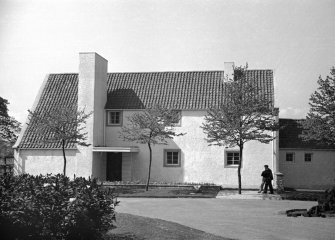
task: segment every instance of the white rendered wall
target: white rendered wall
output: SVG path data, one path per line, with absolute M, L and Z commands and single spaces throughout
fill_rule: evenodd
M 182 111 L 182 122 L 181 127 L 176 127 L 177 132 L 185 132 L 188 134 L 176 138 L 169 142 L 169 145 L 157 145 L 153 147 L 153 157 L 151 177 L 151 181 L 164 182 L 213 183 L 221 185 L 225 187 L 237 187 L 238 183 L 237 176 L 237 168 L 233 167 L 225 167 L 225 151 L 230 150 L 223 147 L 209 146 L 205 139 L 205 135 L 200 127 L 204 119 L 205 111 Z M 245 188 L 258 188 L 261 181 L 260 175 L 264 168 L 265 163 L 273 169 L 273 148 L 272 143 L 268 144 L 263 144 L 256 142 L 250 142 L 245 145 L 244 154 L 244 162 L 241 170 L 242 176 L 242 186 Z M 131 177 L 135 180 L 145 181 L 147 177 L 149 158 L 149 151 L 147 145 L 127 142 L 124 142 L 118 138 L 121 127 L 110 126 L 106 126 L 106 146 L 138 146 L 141 150 L 137 153 L 132 153 L 133 161 L 131 174 L 123 177 L 123 181 L 129 181 Z M 181 167 L 163 167 L 164 153 L 164 149 L 181 149 Z M 123 125 L 128 124 L 127 117 L 137 111 L 123 111 Z M 123 154 L 123 158 L 128 164 L 123 163 L 123 168 L 129 167 L 129 156 L 126 160 Z
M 299 189 L 316 189 L 324 190 L 335 185 L 335 151 L 323 150 L 313 150 L 285 149 L 280 149 L 280 172 L 284 174 L 284 186 L 287 187 Z M 294 162 L 286 162 L 286 153 L 295 153 L 295 158 Z M 304 153 L 312 153 L 312 162 L 305 162 L 304 157 Z

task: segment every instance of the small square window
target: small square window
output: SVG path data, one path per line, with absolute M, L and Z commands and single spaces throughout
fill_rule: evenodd
M 120 126 L 122 123 L 122 112 L 120 111 L 108 111 L 107 114 L 107 125 L 111 126 L 115 125 L 116 126 Z
M 180 167 L 181 163 L 181 153 L 179 149 L 175 150 L 164 149 L 164 167 Z
M 238 152 L 226 152 L 226 165 L 229 166 L 238 166 L 240 162 L 240 153 Z
M 304 158 L 305 162 L 311 162 L 312 160 L 312 153 L 305 153 Z
M 295 154 L 293 153 L 286 153 L 286 162 L 294 162 L 295 158 Z

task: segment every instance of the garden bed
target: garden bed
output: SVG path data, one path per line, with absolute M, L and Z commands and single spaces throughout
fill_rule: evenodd
M 307 201 L 317 201 L 324 196 L 324 191 L 285 191 L 285 192 L 280 194 L 283 200 L 290 200 Z
M 220 190 L 220 186 L 212 185 L 183 185 L 179 184 L 175 185 L 169 184 L 156 184 L 150 185 L 148 191 L 145 191 L 145 184 L 112 184 L 103 184 L 103 187 L 112 189 L 114 194 L 119 197 L 136 197 L 159 198 L 215 198 Z

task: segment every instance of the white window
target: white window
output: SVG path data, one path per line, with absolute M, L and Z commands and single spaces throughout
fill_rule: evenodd
M 286 162 L 294 162 L 295 160 L 295 153 L 286 153 Z
M 304 158 L 305 162 L 312 162 L 312 153 L 305 153 Z
M 238 166 L 240 162 L 240 153 L 235 151 L 227 151 L 226 154 L 226 166 Z
M 164 152 L 164 167 L 180 167 L 181 165 L 181 151 L 178 149 L 165 149 Z
M 110 126 L 121 126 L 122 124 L 122 111 L 107 111 L 107 125 Z

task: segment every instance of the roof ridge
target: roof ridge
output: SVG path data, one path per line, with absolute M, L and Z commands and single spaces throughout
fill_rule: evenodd
M 189 70 L 185 71 L 142 71 L 144 72 L 138 71 L 133 71 L 135 72 L 129 71 L 131 72 L 123 71 L 111 72 L 107 72 L 107 74 L 139 74 L 158 73 L 204 73 L 209 72 L 224 73 L 224 70 Z M 49 75 L 68 75 L 73 74 L 77 75 L 80 73 L 76 72 L 67 72 L 63 73 L 49 73 Z M 247 71 L 273 71 L 273 69 L 247 69 Z

